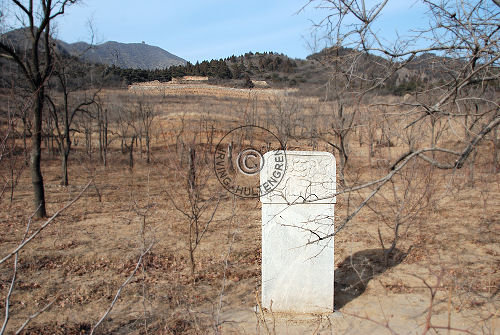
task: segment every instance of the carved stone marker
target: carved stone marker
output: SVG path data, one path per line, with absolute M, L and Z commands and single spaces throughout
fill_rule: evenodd
M 334 294 L 334 242 L 333 237 L 317 242 L 309 243 L 334 231 L 334 210 L 336 186 L 336 172 L 334 155 L 326 152 L 286 151 L 286 171 L 283 179 L 277 187 L 260 198 L 262 205 L 262 307 L 278 312 L 316 313 L 333 312 Z M 273 152 L 269 152 L 264 155 L 264 165 L 260 175 L 261 186 L 272 177 L 273 165 Z

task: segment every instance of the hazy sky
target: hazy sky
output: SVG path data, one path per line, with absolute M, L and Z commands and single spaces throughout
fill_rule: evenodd
M 280 52 L 296 58 L 304 58 L 312 52 L 308 46 L 313 40 L 311 33 L 313 22 L 317 22 L 328 14 L 327 10 L 315 8 L 314 4 L 307 7 L 303 12 L 297 13 L 307 2 L 307 0 L 187 0 L 141 0 L 86 0 L 81 4 L 68 8 L 66 15 L 58 20 L 57 37 L 68 42 L 89 41 L 90 37 L 88 22 L 92 22 L 95 32 L 97 42 L 114 41 L 128 43 L 144 41 L 148 44 L 158 46 L 189 61 L 193 62 L 242 54 L 249 51 L 271 51 Z M 409 25 L 422 20 L 422 7 L 414 5 L 415 0 L 392 0 L 386 14 L 378 23 L 377 28 L 388 38 L 394 35 L 396 30 L 405 31 Z M 318 48 L 325 47 L 325 41 L 319 41 Z

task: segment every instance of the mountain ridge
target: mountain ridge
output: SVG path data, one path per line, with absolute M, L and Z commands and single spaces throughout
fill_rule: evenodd
M 59 43 L 63 45 L 65 50 L 70 54 L 78 57 L 87 62 L 98 63 L 109 65 L 114 65 L 122 68 L 145 69 L 150 70 L 161 69 L 176 65 L 185 65 L 187 61 L 157 46 L 153 46 L 145 43 L 125 43 L 114 41 L 108 41 L 101 44 L 93 45 L 83 42 L 68 43 L 58 40 Z
M 57 48 L 60 52 L 77 57 L 83 61 L 91 63 L 96 63 L 126 68 L 150 70 L 161 69 L 177 65 L 185 65 L 187 61 L 157 46 L 150 45 L 145 43 L 125 43 L 114 41 L 108 41 L 101 44 L 91 45 L 85 42 L 81 41 L 70 43 L 58 39 L 54 39 Z M 29 47 L 29 37 L 27 28 L 19 28 L 0 35 L 0 38 L 9 40 L 11 44 L 21 48 L 25 48 Z

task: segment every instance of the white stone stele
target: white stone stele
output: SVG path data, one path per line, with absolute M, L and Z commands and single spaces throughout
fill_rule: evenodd
M 286 151 L 286 159 L 287 163 L 284 178 L 272 192 L 261 196 L 262 208 L 262 307 L 275 312 L 306 313 L 331 313 L 334 309 L 334 237 L 311 244 L 307 243 L 334 231 L 333 223 L 336 186 L 336 169 L 334 156 L 327 152 Z M 273 152 L 269 152 L 264 155 L 264 165 L 260 175 L 261 186 L 269 178 L 273 171 Z

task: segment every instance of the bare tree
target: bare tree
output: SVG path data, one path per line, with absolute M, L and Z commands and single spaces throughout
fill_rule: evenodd
M 0 129 L 1 133 L 0 134 L 0 163 L 1 163 L 6 160 L 7 157 L 10 156 L 9 147 L 9 142 L 11 137 L 11 133 L 13 129 L 11 120 L 9 120 L 7 129 Z M 2 176 L 3 181 L 3 185 L 0 186 L 0 200 L 1 200 L 8 186 L 9 182 L 8 178 Z
M 108 108 L 103 103 L 97 96 L 96 102 L 97 114 L 97 118 L 99 137 L 99 151 L 101 160 L 105 167 L 107 164 L 107 159 L 108 147 L 110 143 L 108 136 L 109 121 L 108 114 Z
M 187 198 L 180 194 L 176 196 L 172 193 L 168 192 L 169 198 L 176 210 L 188 219 L 188 248 L 193 279 L 195 280 L 196 267 L 195 252 L 202 241 L 210 225 L 214 220 L 220 201 L 220 196 L 213 196 L 207 197 L 204 193 L 208 187 L 206 171 L 208 170 L 204 164 L 206 164 L 204 160 L 196 158 L 196 152 L 193 144 L 189 151 L 189 167 L 186 176 L 186 187 L 185 187 Z
M 409 167 L 391 179 L 386 188 L 378 192 L 373 204 L 366 205 L 379 217 L 377 230 L 379 239 L 383 252 L 385 265 L 388 266 L 389 258 L 397 246 L 401 236 L 407 236 L 408 232 L 412 225 L 416 223 L 425 212 L 424 211 L 433 199 L 434 189 L 431 182 L 432 178 L 432 168 L 427 167 L 424 171 L 420 171 L 421 167 L 418 165 L 418 161 L 409 162 Z M 388 248 L 384 240 L 389 242 Z M 389 232 L 386 235 L 384 231 Z
M 10 0 L 17 10 L 17 17 L 21 25 L 27 29 L 22 30 L 29 38 L 29 47 L 24 49 L 20 46 L 14 45 L 3 37 L 0 41 L 0 55 L 16 63 L 24 77 L 29 84 L 30 90 L 34 98 L 34 103 L 32 108 L 33 118 L 31 159 L 31 172 L 34 195 L 34 206 L 36 210 L 35 217 L 40 218 L 46 216 L 44 187 L 40 166 L 41 158 L 41 144 L 43 109 L 46 98 L 45 89 L 47 81 L 54 71 L 54 50 L 51 37 L 51 24 L 56 18 L 64 13 L 67 6 L 74 4 L 77 0 L 64 0 L 55 2 L 51 0 L 40 0 L 38 6 L 31 0 L 26 3 L 16 0 Z
M 399 174 L 414 160 L 421 160 L 434 168 L 452 171 L 463 168 L 472 158 L 486 136 L 496 130 L 500 123 L 500 106 L 498 102 L 498 93 L 495 88 L 500 78 L 499 66 L 500 8 L 491 1 L 481 0 L 475 2 L 446 0 L 442 1 L 423 0 L 422 5 L 426 7 L 428 16 L 424 27 L 415 27 L 412 37 L 389 42 L 377 35 L 376 22 L 382 19 L 388 7 L 389 0 L 382 1 L 369 5 L 365 0 L 311 0 L 306 4 L 330 10 L 330 14 L 317 24 L 319 29 L 324 28 L 328 40 L 334 42 L 330 52 L 350 60 L 341 72 L 346 93 L 353 97 L 351 106 L 359 104 L 369 95 L 389 84 L 400 75 L 402 69 L 410 70 L 423 64 L 433 69 L 433 75 L 438 77 L 424 85 L 415 84 L 412 90 L 412 99 L 384 105 L 396 107 L 403 117 L 412 116 L 402 129 L 418 127 L 428 122 L 430 130 L 423 136 L 430 141 L 420 141 L 401 154 L 388 164 L 389 170 L 385 176 L 369 182 L 357 183 L 347 183 L 339 193 L 348 193 L 368 187 L 371 191 L 341 223 L 334 234 L 359 213 L 392 178 Z M 440 135 L 446 132 L 455 134 L 458 141 L 442 141 Z M 384 135 L 389 141 L 395 136 L 390 129 L 384 129 L 392 132 Z M 462 135 L 456 131 L 463 128 Z
M 296 128 L 298 124 L 298 115 L 300 114 L 301 108 L 298 100 L 291 97 L 282 97 L 278 96 L 269 100 L 268 113 L 268 118 L 267 123 L 273 125 L 277 132 L 277 136 L 281 139 L 285 147 L 289 139 L 296 137 Z M 250 122 L 246 124 L 258 124 Z
M 2 258 L 0 260 L 0 266 L 14 256 L 12 277 L 5 300 L 5 314 L 3 323 L 0 329 L 0 335 L 4 334 L 11 317 L 10 303 L 16 283 L 19 269 L 19 253 L 25 246 L 31 242 L 63 212 L 74 204 L 84 193 L 92 182 L 91 179 L 85 186 L 78 195 L 71 200 L 63 207 L 56 212 L 41 225 L 37 229 L 33 231 L 31 226 L 33 217 L 37 211 L 36 209 L 28 220 L 24 234 L 17 246 L 10 252 Z M 54 301 L 52 301 L 36 313 L 32 315 L 22 324 L 17 333 L 20 333 L 26 326 L 29 322 L 51 306 Z
M 85 65 L 77 64 L 71 59 L 64 59 L 58 55 L 58 61 L 55 71 L 58 87 L 63 100 L 59 102 L 48 95 L 46 98 L 49 103 L 49 109 L 56 133 L 55 136 L 51 133 L 50 135 L 56 138 L 61 158 L 62 168 L 62 174 L 61 185 L 68 186 L 68 159 L 72 147 L 71 134 L 76 130 L 72 127 L 75 116 L 79 113 L 86 113 L 90 115 L 88 107 L 95 103 L 97 96 L 101 89 L 89 93 L 84 91 L 87 87 L 87 72 L 93 68 L 84 68 Z M 58 94 L 53 91 L 53 95 Z
M 94 120 L 94 116 L 89 113 L 77 113 L 75 120 L 76 126 L 75 124 L 75 129 L 83 130 L 84 137 L 85 141 L 85 150 L 90 161 L 92 160 L 92 154 L 94 149 L 93 146 L 93 135 L 95 127 Z
M 337 114 L 333 119 L 330 128 L 329 135 L 334 137 L 334 141 L 325 140 L 334 150 L 338 152 L 340 157 L 339 165 L 339 177 L 341 182 L 345 183 L 344 173 L 349 157 L 349 138 L 350 134 L 354 129 L 354 122 L 356 115 L 356 111 L 348 111 L 344 109 L 343 103 L 339 101 L 337 108 Z
M 140 255 L 136 264 L 133 270 L 126 280 L 121 284 L 116 293 L 112 301 L 104 313 L 101 317 L 92 327 L 90 331 L 90 335 L 94 334 L 96 328 L 107 318 L 109 314 L 112 310 L 117 302 L 120 296 L 123 289 L 128 285 L 135 275 L 143 263 L 144 257 L 149 253 L 155 243 L 153 241 Z
M 140 138 L 144 135 L 145 139 L 146 151 L 146 162 L 149 164 L 151 160 L 151 139 L 155 116 L 156 118 L 157 114 L 153 105 L 147 102 L 143 95 L 139 100 L 137 104 L 137 110 L 140 121 Z M 142 144 L 141 149 L 142 151 Z
M 152 106 L 145 107 L 143 104 L 137 104 L 133 101 L 124 99 L 119 103 L 113 104 L 113 110 L 112 117 L 114 121 L 115 127 L 121 141 L 121 150 L 122 154 L 129 153 L 129 166 L 132 170 L 134 166 L 134 146 L 137 147 L 137 142 L 146 124 L 148 127 L 148 136 L 150 141 L 152 126 L 154 117 L 153 115 Z
M 5 166 L 7 170 L 5 174 L 0 175 L 0 201 L 8 189 L 10 189 L 10 204 L 13 204 L 14 191 L 24 170 L 25 166 L 24 160 L 20 159 L 18 152 L 18 148 L 16 144 L 16 140 L 19 136 L 17 129 L 17 123 L 18 119 L 15 116 L 15 107 L 11 109 L 11 96 L 8 101 L 7 106 L 5 125 L 0 131 L 0 167 Z

